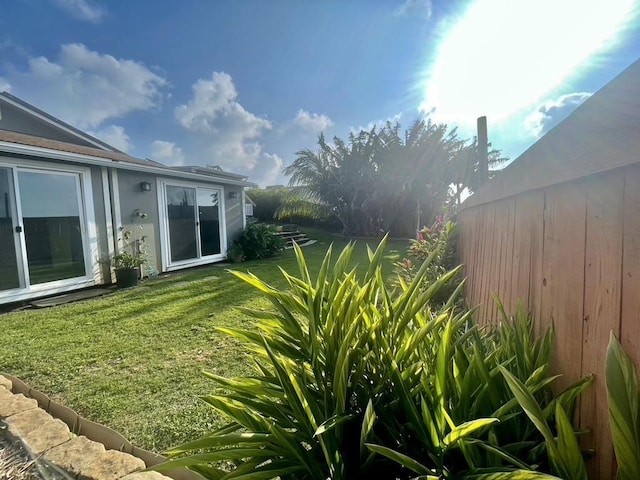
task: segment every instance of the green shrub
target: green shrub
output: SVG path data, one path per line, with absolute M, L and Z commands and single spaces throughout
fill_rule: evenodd
M 267 189 L 255 188 L 248 190 L 247 193 L 255 204 L 254 211 L 254 216 L 261 222 L 272 222 L 275 217 L 275 212 L 282 206 L 284 197 L 288 194 L 288 189 L 284 187 L 276 187 Z
M 261 223 L 253 223 L 248 225 L 242 232 L 240 237 L 235 241 L 230 250 L 233 254 L 235 259 L 239 259 L 239 261 L 269 258 L 273 256 L 278 252 L 284 249 L 285 245 L 284 241 L 274 228 L 269 225 Z
M 399 278 L 406 283 L 410 283 L 425 260 L 434 252 L 434 257 L 425 275 L 423 285 L 427 286 L 444 274 L 456 266 L 456 251 L 457 239 L 455 222 L 445 221 L 444 216 L 438 216 L 431 227 L 425 227 L 417 233 L 417 240 L 412 239 L 406 253 L 406 257 L 401 261 L 395 263 L 396 271 Z M 459 277 L 442 288 L 432 301 L 438 303 L 445 303 L 459 281 Z
M 162 471 L 184 465 L 212 479 L 225 478 L 337 479 L 369 478 L 408 479 L 420 474 L 424 478 L 468 478 L 503 479 L 555 478 L 540 472 L 555 472 L 558 462 L 548 460 L 547 430 L 535 428 L 544 421 L 553 436 L 561 429 L 568 448 L 558 448 L 563 463 L 572 462 L 578 472 L 583 457 L 575 458 L 575 436 L 568 422 L 576 398 L 589 382 L 587 378 L 554 398 L 550 390 L 549 361 L 552 330 L 539 339 L 534 338 L 531 318 L 521 309 L 513 320 L 503 312 L 503 322 L 489 330 L 481 329 L 472 321 L 472 312 L 455 308 L 463 284 L 458 284 L 445 304 L 433 304 L 433 298 L 459 274 L 460 267 L 445 273 L 425 287 L 426 276 L 437 255 L 432 252 L 409 283 L 390 291 L 381 274 L 384 240 L 375 252 L 369 251 L 370 265 L 362 280 L 349 265 L 354 245 L 347 246 L 332 265 L 330 248 L 315 279 L 310 277 L 302 251 L 296 247 L 299 276 L 283 272 L 289 290 L 275 289 L 251 274 L 233 273 L 263 293 L 273 304 L 273 311 L 241 310 L 259 321 L 253 330 L 219 329 L 247 343 L 255 368 L 254 376 L 229 379 L 207 373 L 222 389 L 202 399 L 231 420 L 228 425 L 203 438 L 168 451 L 171 460 L 155 469 Z M 219 462 L 226 461 L 231 472 L 223 471 Z
M 245 254 L 242 246 L 235 240 L 227 252 L 227 258 L 234 263 L 242 263 L 245 259 Z

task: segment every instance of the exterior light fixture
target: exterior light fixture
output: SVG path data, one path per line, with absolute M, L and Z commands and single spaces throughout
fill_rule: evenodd
M 233 199 L 237 198 L 238 193 L 234 191 L 230 191 L 229 194 L 229 198 Z
M 140 182 L 140 187 L 141 191 L 146 191 L 144 192 L 151 191 L 151 184 L 150 182 L 146 182 L 142 181 L 144 182 Z

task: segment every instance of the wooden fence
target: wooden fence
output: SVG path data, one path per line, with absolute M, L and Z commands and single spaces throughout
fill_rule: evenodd
M 581 398 L 577 415 L 580 428 L 591 430 L 583 439 L 583 447 L 597 449 L 589 465 L 591 478 L 614 479 L 615 462 L 611 442 L 604 376 L 605 354 L 611 330 L 620 339 L 625 349 L 640 368 L 640 165 L 636 164 L 595 175 L 513 195 L 462 209 L 458 216 L 460 236 L 459 242 L 460 260 L 465 266 L 467 278 L 467 298 L 470 304 L 479 306 L 478 319 L 494 322 L 498 317 L 492 294 L 498 294 L 508 311 L 515 311 L 516 303 L 521 300 L 535 318 L 537 331 L 545 329 L 553 322 L 556 332 L 554 352 L 554 371 L 563 375 L 556 385 L 560 390 L 586 375 L 595 374 L 594 384 Z

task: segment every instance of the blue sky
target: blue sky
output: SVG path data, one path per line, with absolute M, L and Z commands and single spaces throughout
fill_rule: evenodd
M 406 128 L 423 114 L 457 127 L 464 137 L 473 137 L 476 116 L 488 115 L 490 141 L 513 159 L 581 102 L 640 57 L 640 0 L 444 0 L 354 0 L 348 1 L 238 0 L 129 1 L 113 0 L 14 0 L 4 3 L 0 16 L 0 90 L 6 90 L 135 156 L 150 158 L 168 164 L 219 165 L 262 185 L 286 183 L 280 169 L 293 161 L 297 150 L 314 146 L 319 133 L 346 138 L 350 131 L 397 119 Z

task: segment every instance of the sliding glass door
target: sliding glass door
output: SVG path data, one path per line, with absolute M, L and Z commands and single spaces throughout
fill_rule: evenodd
M 0 291 L 13 290 L 27 290 L 34 286 L 56 283 L 64 284 L 69 281 L 87 277 L 86 253 L 87 242 L 80 173 L 16 167 L 0 167 Z
M 197 189 L 198 218 L 199 228 L 200 249 L 201 256 L 209 256 L 221 253 L 220 236 L 219 191 L 210 189 Z
M 24 237 L 30 284 L 37 284 L 78 277 L 86 276 L 82 230 L 80 180 L 78 174 L 54 172 L 18 170 L 18 178 Z
M 170 252 L 171 263 L 195 258 L 198 256 L 197 241 L 196 216 L 196 200 L 195 189 L 168 185 L 166 188 L 167 202 L 167 213 L 169 226 Z
M 19 229 L 16 219 L 16 213 L 13 186 L 13 179 L 12 170 L 5 168 L 0 168 L 0 291 L 10 289 L 19 288 L 21 283 L 18 258 L 20 254 L 16 240 L 19 240 L 16 229 Z
M 221 213 L 221 190 L 212 188 L 164 184 L 164 199 L 166 215 L 166 237 L 168 237 L 168 265 L 198 262 L 204 260 L 214 259 L 222 254 L 221 240 L 222 236 Z

